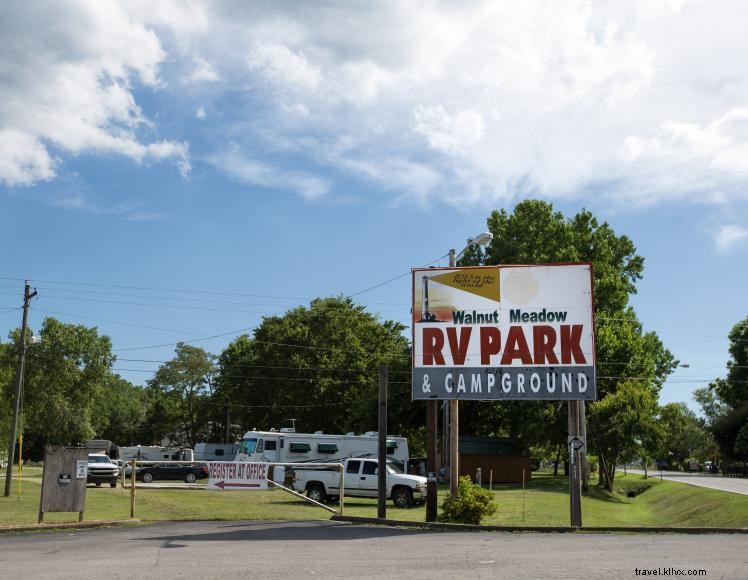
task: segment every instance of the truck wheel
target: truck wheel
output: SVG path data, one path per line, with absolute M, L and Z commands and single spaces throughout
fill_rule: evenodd
M 394 490 L 392 494 L 392 500 L 395 506 L 399 508 L 409 508 L 413 506 L 413 496 L 411 490 L 403 487 L 399 487 Z
M 115 481 L 111 481 L 110 483 L 110 487 L 112 488 L 116 488 L 117 486 L 117 482 Z
M 307 492 L 307 497 L 319 503 L 324 503 L 326 500 L 326 493 L 323 486 L 317 484 L 313 484 L 308 487 Z
M 151 483 L 153 480 L 153 475 L 150 473 L 148 473 L 147 472 L 142 475 L 141 479 L 143 483 Z

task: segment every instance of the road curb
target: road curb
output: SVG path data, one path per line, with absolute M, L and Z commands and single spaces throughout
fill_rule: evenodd
M 79 529 L 113 527 L 143 523 L 141 519 L 129 519 L 127 520 L 104 521 L 45 523 L 20 526 L 0 527 L 0 535 L 25 532 L 51 530 L 72 529 Z
M 538 533 L 639 533 L 662 534 L 748 534 L 748 528 L 659 527 L 625 527 L 595 526 L 578 528 L 569 526 L 487 526 L 433 522 L 420 522 L 338 515 L 333 515 L 330 520 L 358 524 L 370 524 L 397 527 L 407 527 L 425 529 L 437 531 L 469 531 L 517 533 L 527 532 Z

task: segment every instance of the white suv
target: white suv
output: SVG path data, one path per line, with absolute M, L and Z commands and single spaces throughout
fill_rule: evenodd
M 87 477 L 87 483 L 95 483 L 98 487 L 103 483 L 109 483 L 110 487 L 115 488 L 117 484 L 119 473 L 119 468 L 106 454 L 88 454 Z

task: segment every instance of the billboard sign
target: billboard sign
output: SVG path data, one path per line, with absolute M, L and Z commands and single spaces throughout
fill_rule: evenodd
M 412 399 L 506 400 L 596 400 L 592 280 L 591 264 L 586 263 L 569 264 L 413 269 L 413 354 Z

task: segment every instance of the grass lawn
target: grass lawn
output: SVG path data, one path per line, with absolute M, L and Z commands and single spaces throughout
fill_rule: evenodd
M 611 494 L 593 485 L 582 501 L 583 524 L 589 526 L 744 527 L 748 527 L 748 496 L 702 488 L 674 482 L 664 481 L 651 477 L 645 481 L 641 475 L 620 475 L 616 478 L 616 488 L 620 493 Z M 136 490 L 136 517 L 143 520 L 181 520 L 326 519 L 332 514 L 279 490 L 264 492 L 220 492 L 178 489 L 145 489 L 141 487 Z M 499 508 L 498 513 L 482 523 L 492 525 L 565 526 L 569 524 L 568 479 L 535 472 L 524 493 L 520 485 L 494 485 L 494 492 Z M 41 468 L 25 468 L 21 498 L 17 498 L 15 477 L 10 498 L 0 497 L 0 527 L 36 523 L 39 501 L 41 477 Z M 85 521 L 128 519 L 130 514 L 129 489 L 103 487 L 87 489 Z M 375 517 L 377 512 L 376 500 L 349 498 L 345 504 L 345 515 Z M 388 501 L 387 518 L 398 520 L 425 521 L 424 505 L 408 510 L 395 509 Z M 77 513 L 50 514 L 45 514 L 45 522 L 77 521 Z M 652 486 L 635 498 L 628 498 L 625 491 L 644 484 Z M 439 504 L 447 492 L 446 488 L 439 488 Z

